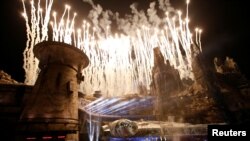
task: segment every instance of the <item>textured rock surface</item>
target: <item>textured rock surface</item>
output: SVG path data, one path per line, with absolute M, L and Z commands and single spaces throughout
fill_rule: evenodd
M 20 83 L 11 78 L 11 76 L 3 71 L 4 70 L 0 70 L 0 84 L 20 84 Z

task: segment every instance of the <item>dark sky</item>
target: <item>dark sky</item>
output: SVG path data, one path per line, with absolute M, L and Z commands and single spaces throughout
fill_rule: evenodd
M 250 32 L 249 28 L 250 8 L 245 0 L 191 0 L 189 11 L 191 21 L 191 25 L 197 25 L 203 28 L 202 41 L 203 48 L 205 57 L 210 58 L 217 56 L 222 56 L 220 57 L 228 56 L 233 57 L 236 61 L 242 72 L 250 79 L 250 73 L 249 62 L 250 52 L 248 48 L 250 48 L 248 36 Z M 24 80 L 24 71 L 22 67 L 23 61 L 23 57 L 22 53 L 25 47 L 26 39 L 25 22 L 21 15 L 22 9 L 21 0 L 4 0 L 1 5 L 1 23 L 2 27 L 1 32 L 0 61 L 0 68 L 11 75 L 16 80 L 23 82 Z M 94 2 L 100 3 L 104 8 L 108 8 L 123 13 L 127 11 L 130 11 L 129 6 L 132 2 L 137 2 L 141 8 L 146 8 L 149 2 L 154 0 L 94 0 Z M 85 4 L 80 0 L 53 0 L 58 2 L 55 5 L 63 7 L 64 3 L 69 3 L 78 13 L 83 12 L 87 15 L 87 11 L 90 9 L 90 5 Z M 171 3 L 176 8 L 185 10 L 185 0 L 172 0 Z

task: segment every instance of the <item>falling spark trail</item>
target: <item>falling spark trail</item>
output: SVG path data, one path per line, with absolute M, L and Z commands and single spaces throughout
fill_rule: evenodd
M 199 31 L 198 43 L 199 43 L 198 46 L 200 47 L 200 51 L 202 51 L 201 42 L 201 36 L 202 30 L 200 28 L 199 30 L 198 33 Z
M 37 6 L 35 6 L 35 4 L 34 0 L 30 0 L 31 9 L 30 19 L 28 16 L 26 9 L 24 0 L 22 0 L 24 11 L 23 15 L 25 19 L 26 23 L 27 38 L 26 47 L 23 53 L 24 57 L 24 63 L 23 67 L 25 71 L 25 83 L 29 85 L 33 85 L 35 82 L 37 78 L 39 71 L 38 64 L 39 62 L 35 57 L 33 53 L 33 49 L 34 45 L 44 40 L 48 40 L 48 32 L 47 34 L 48 28 L 48 22 L 50 18 L 50 13 L 53 1 L 54 0 L 47 1 L 49 0 L 46 0 L 46 5 L 45 16 L 46 17 L 42 18 L 42 11 L 40 5 L 40 0 L 38 0 Z M 40 30 L 40 26 L 42 27 Z

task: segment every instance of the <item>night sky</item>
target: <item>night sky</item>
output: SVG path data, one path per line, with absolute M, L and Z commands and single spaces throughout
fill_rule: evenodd
M 222 57 L 229 56 L 234 58 L 243 74 L 250 78 L 250 65 L 249 61 L 250 53 L 249 49 L 250 36 L 247 35 L 250 33 L 249 27 L 250 25 L 248 21 L 250 17 L 249 7 L 245 0 L 191 0 L 189 8 L 189 13 L 191 21 L 191 30 L 196 25 L 203 29 L 202 38 L 202 43 L 204 56 L 212 61 L 213 56 L 218 56 Z M 23 61 L 23 55 L 22 55 L 26 42 L 26 33 L 25 22 L 21 14 L 23 10 L 21 0 L 3 0 L 1 6 L 1 25 L 3 25 L 1 28 L 0 65 L 0 69 L 11 75 L 13 79 L 22 82 L 24 81 L 24 71 L 22 67 Z M 133 2 L 137 2 L 141 9 L 147 8 L 149 3 L 154 0 L 94 0 L 95 3 L 99 3 L 104 7 L 121 13 L 125 13 L 130 11 L 129 5 Z M 56 5 L 63 8 L 65 3 L 67 3 L 79 14 L 77 15 L 83 14 L 77 18 L 86 16 L 91 7 L 87 4 L 82 2 L 82 0 L 54 0 Z M 185 10 L 185 0 L 172 0 L 171 2 L 174 8 Z

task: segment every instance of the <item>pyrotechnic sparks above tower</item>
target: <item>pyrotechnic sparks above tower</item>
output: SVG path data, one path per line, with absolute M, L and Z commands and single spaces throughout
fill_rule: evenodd
M 191 56 L 191 44 L 197 44 L 201 48 L 201 43 L 200 38 L 201 32 L 200 28 L 195 30 L 195 41 L 192 40 L 192 34 L 189 28 L 188 8 L 189 0 L 187 2 L 187 9 L 186 16 L 183 18 L 181 11 L 174 10 L 170 5 L 169 0 L 158 0 L 159 7 L 156 7 L 156 2 L 151 2 L 146 12 L 140 11 L 136 9 L 135 5 L 130 6 L 132 15 L 127 15 L 123 19 L 117 13 L 113 13 L 109 10 L 105 10 L 99 5 L 95 5 L 92 1 L 88 1 L 93 7 L 89 13 L 90 23 L 83 20 L 82 27 L 78 28 L 75 25 L 76 13 L 72 14 L 70 6 L 66 5 L 65 10 L 61 16 L 55 12 L 51 14 L 51 9 L 53 4 L 53 0 L 46 0 L 45 8 L 44 12 L 41 8 L 39 0 L 36 2 L 32 0 L 30 4 L 31 14 L 27 14 L 25 3 L 23 2 L 24 11 L 23 15 L 26 21 L 27 35 L 27 46 L 24 52 L 24 67 L 26 74 L 25 84 L 34 84 L 38 73 L 38 61 L 33 54 L 33 46 L 38 43 L 48 39 L 48 27 L 50 22 L 52 27 L 53 41 L 62 42 L 73 45 L 85 52 L 90 60 L 90 66 L 82 71 L 85 76 L 85 81 L 81 86 L 81 90 L 85 93 L 90 94 L 97 90 L 101 90 L 104 94 L 112 96 L 136 92 L 139 85 L 145 85 L 148 89 L 151 82 L 151 72 L 153 65 L 153 48 L 159 47 L 165 59 L 179 71 L 181 78 L 189 78 L 193 79 Z M 119 32 L 113 34 L 111 23 L 116 21 Z M 161 17 L 156 13 L 165 13 L 165 17 Z M 111 21 L 111 17 L 116 20 Z

